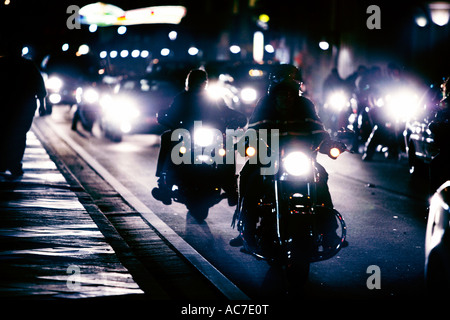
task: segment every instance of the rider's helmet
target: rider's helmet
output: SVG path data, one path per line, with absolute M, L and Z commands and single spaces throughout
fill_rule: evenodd
M 300 92 L 300 84 L 301 86 L 300 74 L 298 68 L 293 65 L 289 64 L 280 64 L 270 73 L 269 78 L 269 82 L 268 93 L 270 94 L 280 88 L 289 88 L 298 92 Z
M 194 91 L 207 88 L 206 87 L 208 82 L 208 77 L 207 72 L 201 69 L 194 69 L 189 72 L 189 73 L 186 79 L 185 86 L 185 90 L 188 91 Z

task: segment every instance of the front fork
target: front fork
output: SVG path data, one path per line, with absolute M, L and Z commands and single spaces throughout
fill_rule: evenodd
M 281 181 L 277 177 L 273 182 L 276 216 L 276 223 L 277 243 L 282 249 L 283 256 L 288 264 L 295 260 L 300 260 L 305 262 L 309 262 L 309 257 L 317 246 L 316 237 L 318 233 L 315 219 L 314 218 L 314 205 L 316 200 L 315 183 L 303 182 L 302 187 L 297 190 L 286 190 L 286 182 Z

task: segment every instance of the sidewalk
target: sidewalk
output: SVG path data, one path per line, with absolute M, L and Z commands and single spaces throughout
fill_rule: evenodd
M 126 268 L 121 264 L 112 248 L 108 243 L 65 179 L 32 131 L 27 135 L 27 146 L 23 162 L 25 175 L 17 179 L 12 179 L 6 174 L 0 174 L 0 299 L 57 299 L 90 298 L 111 296 L 142 295 L 143 291 L 137 285 Z

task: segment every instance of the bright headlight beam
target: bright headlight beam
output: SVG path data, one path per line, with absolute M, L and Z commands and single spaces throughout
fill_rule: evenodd
M 243 88 L 241 92 L 241 97 L 244 102 L 249 103 L 254 102 L 257 98 L 257 93 L 255 89 L 251 88 Z
M 54 90 L 54 91 L 58 91 L 61 89 L 63 85 L 63 81 L 60 78 L 53 76 L 46 81 L 46 85 L 47 89 Z
M 346 106 L 347 102 L 347 98 L 345 94 L 341 92 L 336 92 L 332 94 L 329 99 L 329 103 L 334 110 L 339 111 L 341 110 Z
M 86 90 L 84 94 L 84 97 L 88 103 L 93 103 L 97 102 L 99 98 L 99 94 L 98 93 L 95 89 L 90 88 Z
M 311 170 L 311 160 L 305 153 L 301 152 L 291 152 L 283 159 L 283 163 L 284 167 L 288 174 L 296 176 L 304 175 L 308 174 Z
M 194 133 L 194 143 L 201 147 L 205 147 L 211 145 L 214 141 L 214 133 L 211 129 L 205 128 L 199 128 L 201 129 L 197 129 Z
M 392 95 L 387 96 L 388 101 L 389 113 L 397 120 L 405 120 L 409 119 L 414 116 L 417 111 L 418 107 L 418 97 L 414 92 L 406 90 L 402 90 Z

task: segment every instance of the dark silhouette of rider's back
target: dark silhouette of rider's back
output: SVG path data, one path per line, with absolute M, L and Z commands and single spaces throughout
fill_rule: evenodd
M 186 81 L 186 90 L 177 95 L 169 109 L 165 110 L 163 115 L 157 119 L 160 123 L 172 129 L 181 128 L 189 129 L 193 127 L 194 121 L 201 121 L 223 131 L 234 122 L 237 122 L 236 126 L 244 127 L 246 123 L 245 117 L 241 114 L 229 108 L 221 98 L 214 101 L 205 90 L 208 82 L 206 72 L 202 70 L 192 70 L 189 74 Z

